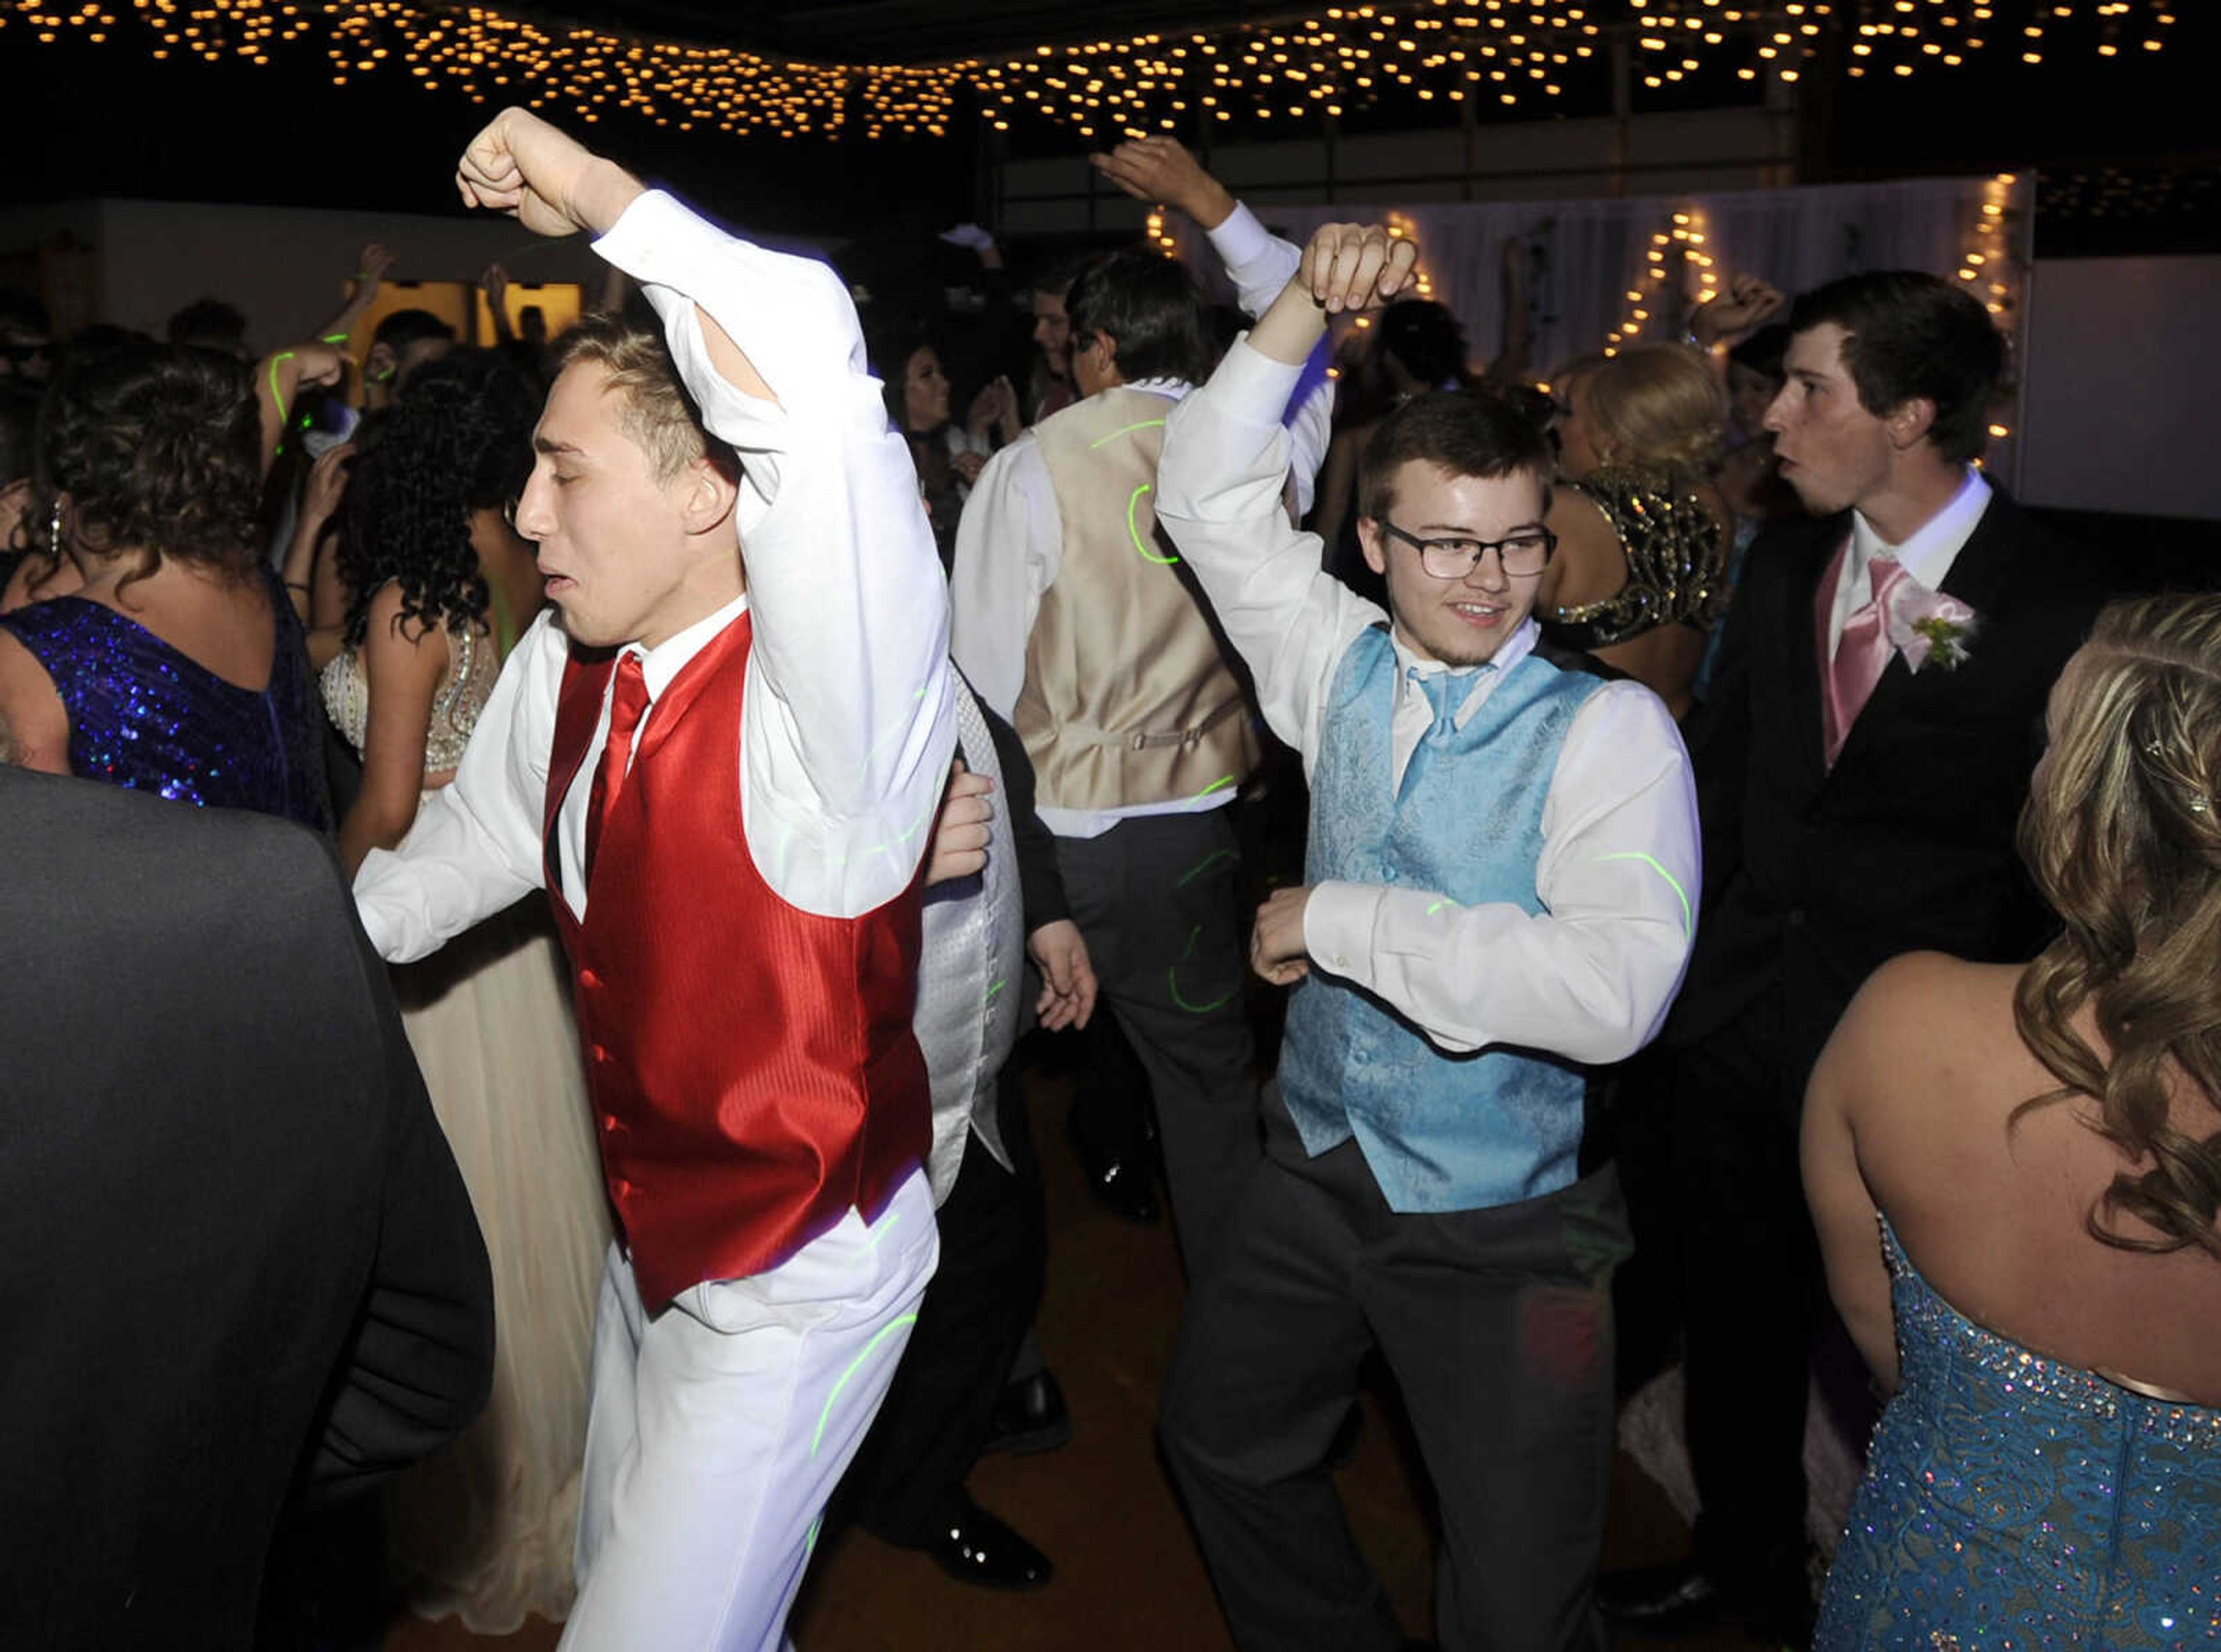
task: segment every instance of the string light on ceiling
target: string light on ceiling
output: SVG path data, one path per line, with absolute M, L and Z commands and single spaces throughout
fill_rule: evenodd
M 610 31 L 487 6 L 396 0 L 0 0 L 0 28 L 14 22 L 41 42 L 122 41 L 128 23 L 155 57 L 270 63 L 272 49 L 308 41 L 322 45 L 333 84 L 392 74 L 482 103 L 516 101 L 592 122 L 623 113 L 666 127 L 744 134 L 943 137 L 967 103 L 998 131 L 1022 119 L 1046 120 L 1092 140 L 1247 122 L 1261 133 L 1383 103 L 1547 112 L 1573 86 L 1604 87 L 1617 41 L 1627 40 L 1642 86 L 1657 91 L 1709 70 L 1796 82 L 1834 29 L 1848 41 L 1847 73 L 1901 76 L 2006 53 L 2030 64 L 2086 47 L 2114 60 L 2163 49 L 2182 0 L 1432 0 L 1327 6 L 1305 17 L 1036 47 L 1004 58 L 910 65 L 783 60 L 721 46 Z
M 973 66 L 826 64 L 773 59 L 721 47 L 631 35 L 506 14 L 490 7 L 405 3 L 399 0 L 135 0 L 58 7 L 42 0 L 7 0 L 0 5 L 0 28 L 14 22 L 31 30 L 38 41 L 116 40 L 126 18 L 146 37 L 152 58 L 269 63 L 271 48 L 313 38 L 321 42 L 333 86 L 382 75 L 404 77 L 429 91 L 447 90 L 481 104 L 516 103 L 591 124 L 621 113 L 679 131 L 713 130 L 732 135 L 840 135 L 853 124 L 867 137 L 946 135 Z

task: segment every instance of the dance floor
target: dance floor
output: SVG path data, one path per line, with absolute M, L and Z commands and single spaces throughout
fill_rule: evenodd
M 1072 1410 L 1075 1438 L 1059 1452 L 1026 1457 L 990 1456 L 969 1482 L 975 1497 L 1044 1549 L 1058 1568 L 1054 1581 L 1036 1593 L 998 1594 L 953 1582 L 928 1559 L 852 1530 L 820 1552 L 791 1630 L 803 1652 L 998 1652 L 1005 1649 L 1148 1649 L 1148 1652 L 1220 1652 L 1229 1645 L 1201 1563 L 1153 1446 L 1155 1402 L 1181 1304 L 1182 1285 L 1169 1224 L 1136 1229 L 1102 1211 L 1085 1192 L 1066 1139 L 1066 1081 L 1036 1071 L 1028 1086 L 1035 1135 L 1044 1161 L 1050 1236 L 1049 1281 L 1039 1336 Z M 1419 1471 L 1399 1419 L 1369 1392 L 1355 1454 L 1339 1476 L 1354 1532 L 1385 1580 L 1406 1630 L 1422 1636 L 1430 1628 L 1430 1550 Z M 1685 1549 L 1686 1530 L 1650 1481 L 1622 1457 L 1605 1556 L 1608 1565 L 1668 1559 Z M 472 1637 L 456 1624 L 401 1620 L 385 1634 L 385 1652 L 541 1652 L 556 1645 L 557 1630 L 535 1620 L 510 1637 Z M 1675 1647 L 1695 1652 L 1745 1652 L 1751 1642 L 1724 1635 L 1672 1643 L 1622 1640 L 1624 1648 Z

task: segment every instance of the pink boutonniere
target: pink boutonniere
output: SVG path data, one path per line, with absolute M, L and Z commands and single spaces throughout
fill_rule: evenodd
M 1891 602 L 1887 633 L 1889 641 L 1904 657 L 1910 670 L 1916 673 L 1931 665 L 1948 672 L 1964 663 L 1979 623 L 1974 610 L 1956 597 L 1925 589 L 1909 578 L 1902 580 Z

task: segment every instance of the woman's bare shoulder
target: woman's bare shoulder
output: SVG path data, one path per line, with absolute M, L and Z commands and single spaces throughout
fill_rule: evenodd
M 1868 978 L 1846 1011 L 1823 1054 L 1815 1085 L 1825 1080 L 1858 1091 L 1878 1086 L 1894 1094 L 1932 1083 L 1955 1084 L 1959 1077 L 1993 1068 L 1999 1042 L 2016 1042 L 2011 1013 L 2012 995 L 2023 967 L 1970 962 L 1940 952 L 1912 952 L 1891 959 Z

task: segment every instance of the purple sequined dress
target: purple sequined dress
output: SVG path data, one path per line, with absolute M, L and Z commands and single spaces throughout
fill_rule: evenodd
M 219 678 L 131 619 L 89 598 L 61 597 L 20 609 L 0 622 L 33 655 L 55 685 L 70 721 L 68 758 L 72 774 L 203 806 L 246 809 L 286 817 L 319 832 L 331 829 L 320 738 L 300 624 L 284 592 L 272 579 L 269 588 L 278 630 L 270 681 L 261 691 L 243 689 Z

